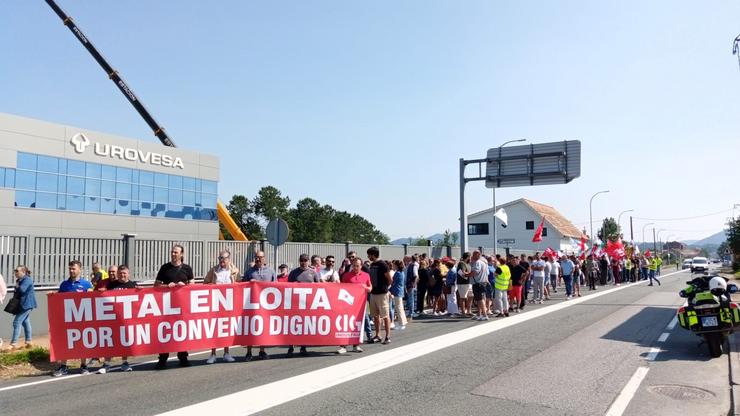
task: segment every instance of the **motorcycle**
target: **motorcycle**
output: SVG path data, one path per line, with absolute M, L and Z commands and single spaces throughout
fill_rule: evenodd
M 734 284 L 728 284 L 726 279 L 720 276 L 706 274 L 686 282 L 689 286 L 679 292 L 680 297 L 688 299 L 683 307 L 679 308 L 677 313 L 679 325 L 683 328 L 692 331 L 698 336 L 702 337 L 709 350 L 710 356 L 714 358 L 721 356 L 728 336 L 734 332 L 734 327 L 740 324 L 740 310 L 738 304 L 731 301 L 731 294 L 738 292 L 738 287 Z

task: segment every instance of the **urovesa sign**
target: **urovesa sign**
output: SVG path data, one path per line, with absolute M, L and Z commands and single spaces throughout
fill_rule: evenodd
M 84 133 L 77 133 L 71 138 L 70 142 L 76 153 L 83 154 L 92 146 L 93 153 L 98 156 L 130 161 L 173 168 L 185 169 L 181 158 L 170 155 L 113 145 L 105 144 L 98 142 L 93 143 Z

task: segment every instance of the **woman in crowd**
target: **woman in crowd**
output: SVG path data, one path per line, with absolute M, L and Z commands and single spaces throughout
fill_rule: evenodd
M 20 300 L 18 309 L 13 322 L 13 333 L 11 338 L 10 347 L 12 349 L 18 348 L 18 342 L 21 327 L 23 328 L 25 340 L 25 346 L 30 348 L 32 341 L 32 330 L 30 318 L 31 311 L 37 307 L 34 285 L 30 274 L 30 270 L 25 266 L 21 265 L 16 267 L 14 271 L 16 280 L 14 297 Z
M 432 270 L 433 284 L 430 289 L 431 301 L 434 315 L 437 316 L 442 315 L 445 308 L 444 301 L 442 295 L 445 276 L 442 275 L 442 272 L 439 259 L 434 259 L 432 266 Z
M 398 319 L 398 324 L 395 328 L 399 330 L 404 330 L 407 323 L 406 315 L 403 304 L 403 297 L 405 289 L 405 279 L 404 266 L 402 260 L 393 260 L 391 264 L 392 268 L 393 278 L 390 293 L 392 296 L 392 303 L 395 317 Z
M 457 302 L 457 289 L 456 285 L 457 275 L 457 271 L 455 267 L 454 259 L 449 259 L 446 264 L 448 271 L 445 281 L 444 292 L 446 299 L 447 314 L 455 316 L 459 315 L 459 310 Z
M 421 259 L 419 265 L 419 280 L 417 284 L 417 314 L 423 314 L 424 310 L 425 302 L 430 281 L 432 275 L 430 270 L 428 261 L 425 259 Z

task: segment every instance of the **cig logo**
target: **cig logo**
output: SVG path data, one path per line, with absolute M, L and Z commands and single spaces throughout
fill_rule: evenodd
M 83 153 L 90 144 L 90 140 L 82 133 L 76 133 L 71 139 L 71 143 L 74 147 L 77 153 Z

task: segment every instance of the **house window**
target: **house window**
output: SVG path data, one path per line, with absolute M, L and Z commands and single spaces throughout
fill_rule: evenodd
M 543 227 L 542 236 L 545 237 L 547 236 L 547 228 L 545 227 Z
M 534 221 L 526 221 L 526 230 L 534 230 Z
M 468 224 L 468 234 L 471 235 L 488 235 L 489 233 L 489 224 L 487 223 L 471 223 L 473 224 Z

